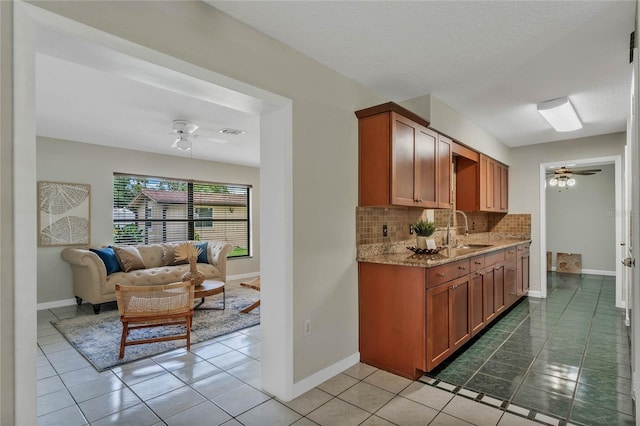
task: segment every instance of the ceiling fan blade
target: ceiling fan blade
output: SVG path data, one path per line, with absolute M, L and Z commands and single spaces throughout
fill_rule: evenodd
M 584 169 L 580 170 L 575 170 L 572 172 L 576 174 L 587 173 L 596 173 L 602 171 L 601 169 Z
M 193 138 L 199 139 L 203 139 L 217 143 L 225 144 L 229 142 L 228 140 L 223 139 L 211 136 L 205 135 L 192 135 Z

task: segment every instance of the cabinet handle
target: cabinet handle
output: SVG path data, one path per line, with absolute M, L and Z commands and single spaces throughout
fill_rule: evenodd
M 476 271 L 476 275 L 479 276 L 483 276 L 483 273 L 477 272 Z
M 514 252 L 513 251 L 509 251 L 506 253 L 510 254 L 514 254 Z
M 497 267 L 493 269 L 496 271 L 498 271 L 503 268 L 501 267 Z
M 450 288 L 453 290 L 455 290 L 460 286 L 458 285 L 454 285 Z
M 510 268 L 510 269 L 507 270 L 509 271 L 515 271 L 515 269 L 514 268 Z
M 437 275 L 440 277 L 445 277 L 445 273 L 438 273 Z
M 459 266 L 458 269 L 465 270 L 466 270 L 466 267 L 464 266 Z
M 516 293 L 514 292 L 510 293 L 508 294 L 510 295 L 516 295 Z
M 419 203 L 423 202 L 423 200 L 421 199 L 415 199 L 414 202 Z
M 483 263 L 479 261 L 474 261 L 474 264 L 479 265 L 481 265 Z

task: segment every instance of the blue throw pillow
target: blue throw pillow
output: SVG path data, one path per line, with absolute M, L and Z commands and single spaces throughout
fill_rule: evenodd
M 209 263 L 208 258 L 207 252 L 208 244 L 207 242 L 204 242 L 200 243 L 196 243 L 193 245 L 197 248 L 201 248 L 203 250 L 200 254 L 197 259 L 197 263 Z
M 108 248 L 94 249 L 89 249 L 98 255 L 105 265 L 108 276 L 109 275 L 115 272 L 120 272 L 121 270 L 120 266 L 118 262 L 114 251 L 112 247 L 106 247 Z

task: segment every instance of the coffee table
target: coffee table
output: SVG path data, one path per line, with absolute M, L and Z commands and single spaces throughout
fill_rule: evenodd
M 202 305 L 205 301 L 205 297 L 206 297 L 221 293 L 223 294 L 223 306 L 222 310 L 226 309 L 226 301 L 225 282 L 209 279 L 203 281 L 202 285 L 194 287 L 194 299 L 201 298 L 201 301 L 193 308 L 196 309 Z M 221 309 L 219 308 L 208 308 L 211 309 Z M 207 309 L 206 307 L 201 309 Z

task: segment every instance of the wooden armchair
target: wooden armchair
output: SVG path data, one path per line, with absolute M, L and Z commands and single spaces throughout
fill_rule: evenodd
M 172 340 L 186 339 L 188 349 L 190 349 L 190 332 L 193 313 L 194 293 L 194 287 L 189 281 L 165 285 L 137 286 L 128 286 L 116 284 L 116 298 L 121 321 L 123 326 L 119 357 L 123 359 L 125 346 Z M 142 328 L 172 325 L 185 324 L 186 330 L 185 334 L 165 335 L 159 337 L 133 340 L 127 340 L 130 330 Z

